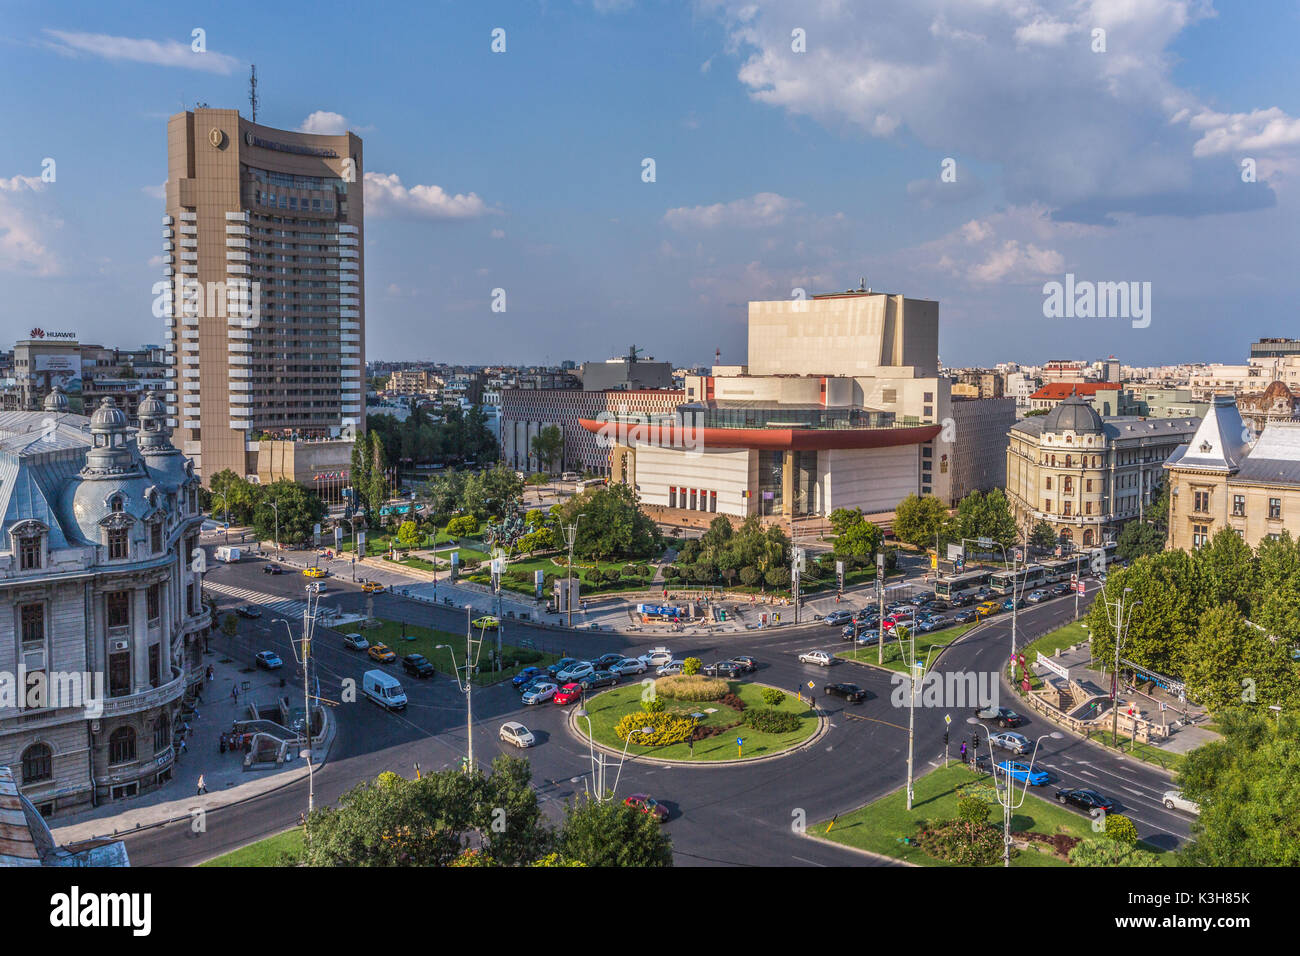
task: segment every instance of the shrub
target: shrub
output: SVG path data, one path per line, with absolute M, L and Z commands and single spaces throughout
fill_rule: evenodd
M 990 812 L 989 804 L 977 796 L 959 796 L 957 806 L 958 818 L 965 823 L 973 825 L 982 825 L 987 823 Z
M 688 701 L 716 701 L 728 693 L 728 685 L 725 680 L 697 675 L 677 675 L 658 679 L 655 683 L 656 696 L 677 700 Z
M 1105 835 L 1110 839 L 1130 847 L 1136 844 L 1138 837 L 1135 825 L 1128 817 L 1121 814 L 1108 814 L 1105 819 Z
M 916 837 L 917 845 L 929 855 L 940 860 L 966 866 L 985 866 L 997 863 L 1001 858 L 1004 848 L 1002 831 L 992 826 L 971 824 L 960 820 L 949 820 L 940 823 L 922 825 Z
M 761 696 L 764 702 L 770 707 L 777 707 L 786 699 L 786 694 L 782 691 L 775 688 L 763 688 L 761 692 Z
M 634 712 L 624 716 L 615 727 L 615 734 L 620 740 L 627 741 L 629 735 L 635 730 L 646 727 L 653 727 L 655 731 L 651 734 L 636 733 L 632 737 L 631 743 L 643 746 L 660 746 L 687 741 L 691 736 L 695 723 L 687 717 L 659 712 Z
M 616 568 L 612 568 L 603 572 L 603 577 L 606 582 L 611 583 L 618 583 L 623 576 L 623 572 Z
M 477 518 L 472 515 L 465 515 L 452 519 L 446 526 L 446 533 L 454 537 L 459 537 L 476 534 L 479 530 L 479 523 Z
M 640 577 L 645 578 L 649 578 L 651 575 L 651 571 L 649 565 L 643 563 L 637 565 L 635 569 L 635 574 Z
M 656 685 L 656 696 L 644 702 L 644 710 L 652 714 L 658 714 L 664 712 L 666 708 L 664 701 L 658 697 L 658 690 Z
M 758 584 L 762 576 L 760 572 L 756 567 L 750 566 L 740 568 L 739 577 L 742 583 L 746 586 L 752 587 Z
M 801 724 L 801 718 L 794 713 L 767 708 L 749 708 L 744 713 L 744 723 L 760 732 L 776 734 L 788 733 L 799 730 Z
M 693 676 L 699 674 L 702 667 L 702 661 L 697 657 L 688 657 L 683 662 L 683 674 L 687 676 Z
M 1158 866 L 1158 858 L 1151 852 L 1104 837 L 1083 839 L 1069 851 L 1068 858 L 1072 865 L 1083 867 Z
M 745 711 L 747 706 L 743 699 L 733 693 L 725 693 L 719 700 L 719 702 L 739 712 Z

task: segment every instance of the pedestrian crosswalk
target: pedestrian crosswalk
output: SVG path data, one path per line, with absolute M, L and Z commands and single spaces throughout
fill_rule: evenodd
M 250 589 L 210 581 L 204 583 L 204 588 L 211 592 L 261 606 L 286 617 L 301 617 L 308 606 L 306 600 L 291 600 Z

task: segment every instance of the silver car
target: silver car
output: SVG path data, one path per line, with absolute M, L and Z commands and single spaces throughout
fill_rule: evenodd
M 682 674 L 684 670 L 684 662 L 679 660 L 673 660 L 666 664 L 657 668 L 656 674 L 661 677 Z
M 608 670 L 621 676 L 625 676 L 644 673 L 647 668 L 645 663 L 638 659 L 634 658 L 624 658 L 624 659 L 610 666 Z
M 1001 749 L 1007 750 L 1018 755 L 1028 754 L 1032 748 L 1031 742 L 1021 734 L 1013 732 L 1001 732 L 990 736 L 993 745 Z

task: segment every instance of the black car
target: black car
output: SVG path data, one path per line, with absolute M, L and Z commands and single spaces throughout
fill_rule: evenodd
M 261 611 L 255 607 L 249 606 L 240 606 L 235 609 L 236 614 L 243 618 L 250 619 L 256 619 L 261 617 Z
M 978 616 L 974 610 L 964 610 L 956 613 L 951 620 L 958 624 L 963 624 L 972 622 L 976 620 Z
M 976 718 L 994 721 L 1002 728 L 1021 726 L 1025 721 L 1024 717 L 1006 707 L 988 708 L 982 709 L 978 708 L 973 711 Z
M 747 655 L 742 655 L 731 658 L 730 662 L 739 666 L 745 672 L 752 672 L 757 670 L 758 664 L 756 660 L 752 657 Z
M 581 662 L 578 659 L 566 657 L 547 667 L 546 670 L 548 675 L 552 680 L 556 679 L 559 672 Z
M 719 661 L 708 665 L 703 668 L 703 672 L 708 676 L 723 677 L 734 679 L 739 677 L 743 671 L 743 666 L 734 661 L 726 660 L 728 661 Z
M 1062 596 L 1070 593 L 1075 589 L 1075 585 L 1068 582 L 1063 582 L 1055 585 L 1049 589 L 1051 593 L 1058 596 Z
M 283 568 L 277 564 L 268 563 L 263 566 L 263 573 L 275 575 L 284 573 Z
M 597 671 L 608 670 L 610 667 L 624 659 L 624 655 L 613 653 L 608 653 L 590 661 L 590 662 Z
M 852 683 L 836 683 L 824 685 L 823 691 L 825 695 L 840 697 L 852 703 L 860 703 L 867 699 L 867 691 Z
M 417 677 L 432 677 L 435 673 L 435 669 L 431 662 L 421 654 L 416 653 L 402 657 L 403 670 Z
M 967 594 L 962 594 L 952 597 L 949 602 L 952 607 L 967 607 L 974 603 L 974 596 Z
M 1097 810 L 1109 812 L 1114 808 L 1114 802 L 1094 790 L 1083 788 L 1067 788 L 1058 791 L 1055 798 L 1061 803 L 1073 806 L 1090 814 Z
M 577 681 L 584 690 L 606 686 L 611 686 L 617 684 L 619 679 L 617 675 L 604 669 L 600 669 Z

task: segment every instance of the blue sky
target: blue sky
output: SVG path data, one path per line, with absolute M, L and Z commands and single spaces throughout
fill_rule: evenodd
M 10 3 L 0 26 L 0 100 L 7 123 L 0 145 L 0 288 L 5 342 L 38 325 L 120 345 L 161 339 L 150 287 L 157 280 L 166 116 L 198 101 L 247 111 L 247 64 L 258 64 L 262 122 L 283 128 L 352 129 L 366 140 L 367 356 L 484 363 L 602 359 L 634 343 L 678 364 L 744 361 L 746 301 L 868 285 L 941 302 L 941 354 L 949 365 L 1117 355 L 1127 362 L 1240 361 L 1257 335 L 1300 334 L 1295 319 L 1300 96 L 1294 67 L 1300 20 L 1295 3 L 1180 0 L 909 0 L 872 3 L 553 0 L 545 3 L 140 4 L 128 12 L 90 3 Z M 1070 272 L 1083 280 L 1152 282 L 1152 321 L 1043 318 L 1043 285 Z M 506 289 L 507 312 L 491 312 L 492 289 Z M 190 52 L 193 29 L 206 30 L 206 54 Z M 957 182 L 939 181 L 944 158 L 956 160 Z M 506 52 L 490 51 L 492 29 L 506 30 Z M 1257 182 L 1241 182 L 1241 160 L 1255 160 Z M 55 182 L 39 180 L 45 157 L 56 160 Z M 655 159 L 656 182 L 642 182 L 643 158 Z M 794 29 L 805 31 L 805 52 L 791 49 Z M 1106 51 L 1093 51 L 1095 28 L 1105 29 Z

